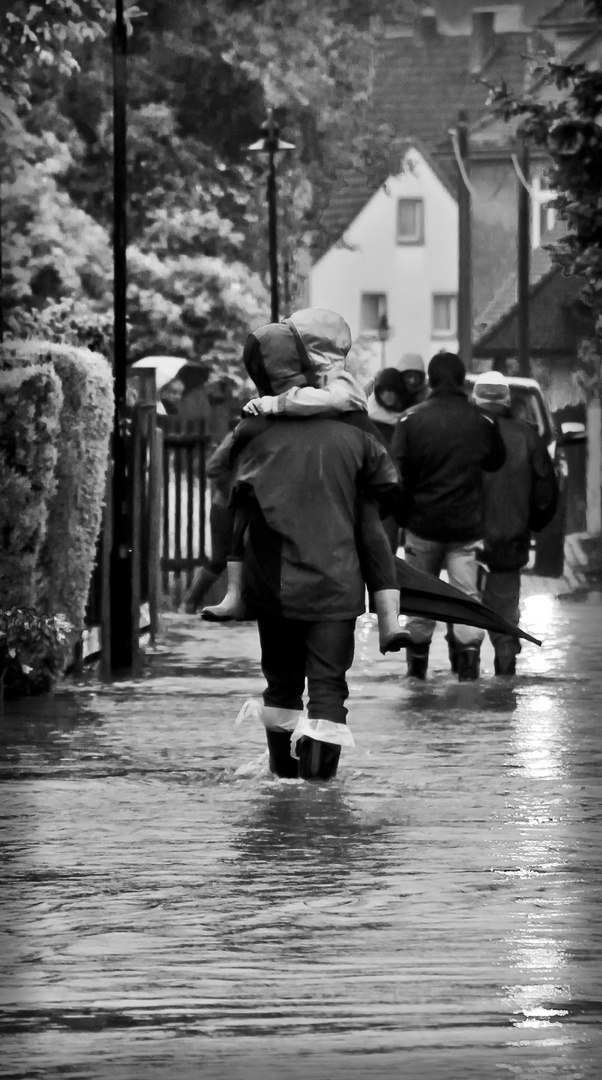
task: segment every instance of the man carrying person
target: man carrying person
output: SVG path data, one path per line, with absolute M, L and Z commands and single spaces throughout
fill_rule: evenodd
M 370 576 L 373 589 L 393 598 L 398 612 L 399 595 L 393 558 L 376 513 L 375 502 L 390 514 L 400 512 L 400 492 L 396 468 L 364 410 L 312 415 L 315 405 L 308 402 L 305 415 L 254 415 L 241 422 L 234 434 L 231 508 L 244 531 L 240 576 L 244 608 L 258 623 L 262 669 L 267 683 L 262 704 L 254 703 L 254 712 L 265 726 L 272 772 L 280 776 L 327 779 L 336 773 L 341 746 L 351 743 L 346 724 L 347 672 L 353 660 L 355 620 L 365 609 L 365 581 Z M 326 309 L 304 309 L 282 323 L 266 324 L 249 335 L 243 354 L 244 365 L 262 397 L 285 408 L 290 387 L 306 387 L 312 377 L 341 368 L 351 345 L 350 329 L 339 315 Z M 306 682 L 308 699 L 306 717 L 302 710 Z
M 470 596 L 478 598 L 478 566 L 476 554 L 483 536 L 483 480 L 485 472 L 495 472 L 505 461 L 506 451 L 496 420 L 484 414 L 468 398 L 464 390 L 465 367 L 459 355 L 440 352 L 431 359 L 428 369 L 428 379 L 431 393 L 427 400 L 407 411 L 398 422 L 391 448 L 400 470 L 403 500 L 402 520 L 406 530 L 405 557 L 408 565 L 437 576 L 445 569 L 451 584 Z M 480 646 L 485 632 L 474 627 L 459 625 L 454 628 L 454 641 L 457 652 L 457 673 L 460 681 L 477 679 L 480 671 Z M 411 617 L 406 622 L 413 643 L 407 650 L 408 675 L 424 679 L 427 673 L 430 644 L 436 623 L 431 619 Z

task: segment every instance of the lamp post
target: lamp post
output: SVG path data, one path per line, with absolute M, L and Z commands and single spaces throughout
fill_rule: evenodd
M 279 127 L 274 118 L 272 109 L 268 109 L 268 117 L 261 127 L 262 137 L 248 147 L 248 151 L 268 153 L 267 193 L 268 215 L 268 251 L 270 282 L 271 310 L 271 322 L 278 322 L 279 318 L 278 261 L 277 246 L 277 207 L 276 196 L 277 192 L 275 160 L 276 152 L 295 149 L 295 145 L 284 141 L 279 138 Z
M 386 343 L 391 334 L 391 329 L 389 325 L 386 312 L 384 312 L 380 317 L 378 325 L 378 336 L 381 343 L 381 371 L 386 367 Z
M 116 0 L 113 34 L 113 103 L 114 125 L 113 148 L 114 152 L 113 201 L 114 311 L 114 350 L 113 371 L 115 406 L 112 439 L 112 531 L 110 557 L 110 666 L 112 670 L 131 668 L 133 659 L 132 584 L 132 528 L 129 481 L 127 435 L 127 343 L 126 332 L 127 160 L 126 156 L 127 38 L 123 0 Z

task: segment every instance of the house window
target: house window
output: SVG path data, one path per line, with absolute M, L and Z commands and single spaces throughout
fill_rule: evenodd
M 457 330 L 457 294 L 433 294 L 432 302 L 432 337 L 439 337 L 452 338 L 456 336 Z
M 387 308 L 387 298 L 386 294 L 380 293 L 364 293 L 361 295 L 360 328 L 361 332 L 368 333 L 377 333 L 384 315 L 386 320 L 388 315 Z
M 424 244 L 424 204 L 422 199 L 402 198 L 397 201 L 397 244 Z

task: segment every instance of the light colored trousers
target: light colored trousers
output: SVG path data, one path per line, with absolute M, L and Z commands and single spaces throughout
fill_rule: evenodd
M 475 599 L 480 600 L 478 585 L 479 566 L 476 559 L 476 552 L 480 545 L 479 541 L 468 543 L 446 543 L 424 539 L 406 530 L 405 558 L 409 566 L 439 577 L 442 570 L 446 570 L 450 584 Z M 416 644 L 425 644 L 431 641 L 436 624 L 435 620 L 418 617 L 408 617 L 406 621 L 407 630 Z M 454 624 L 454 638 L 460 647 L 479 646 L 485 636 L 483 630 L 469 626 Z

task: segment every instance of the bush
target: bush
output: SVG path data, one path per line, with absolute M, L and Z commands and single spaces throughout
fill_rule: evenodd
M 60 380 L 51 363 L 45 362 L 35 366 L 30 364 L 11 370 L 0 370 L 0 608 L 8 608 L 15 604 L 30 606 L 38 604 L 38 567 L 47 532 L 49 507 L 56 490 L 57 440 L 60 414 L 63 407 L 63 393 Z
M 5 698 L 38 694 L 49 691 L 57 674 L 63 669 L 70 647 L 69 634 L 73 627 L 62 616 L 48 615 L 39 615 L 33 610 L 14 607 L 5 611 L 0 610 L 0 713 Z
M 5 365 L 37 364 L 44 368 L 51 366 L 61 382 L 63 398 L 59 421 L 56 469 L 56 493 L 49 506 L 46 534 L 39 556 L 37 602 L 38 610 L 47 614 L 63 612 L 78 632 L 82 629 L 97 540 L 101 522 L 110 435 L 113 415 L 113 390 L 111 369 L 104 357 L 87 349 L 63 344 L 32 340 L 6 342 L 3 349 Z

